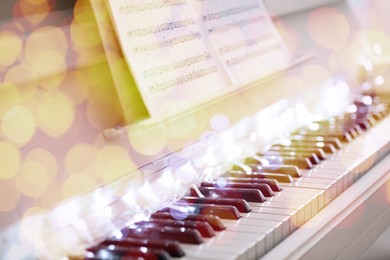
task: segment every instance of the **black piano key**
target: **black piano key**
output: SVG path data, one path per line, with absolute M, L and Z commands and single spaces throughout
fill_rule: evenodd
M 260 190 L 256 189 L 240 188 L 216 188 L 212 187 L 208 188 L 204 187 L 199 187 L 200 192 L 206 197 L 221 198 L 226 198 L 243 199 L 249 202 L 256 202 L 261 203 L 266 201 L 266 200 L 263 194 L 262 194 Z M 191 196 L 197 196 L 197 192 L 193 189 L 190 189 Z
M 274 196 L 274 194 L 272 190 L 268 184 L 262 183 L 252 183 L 234 182 L 227 182 L 224 186 L 224 187 L 229 188 L 245 188 L 256 189 L 260 190 L 262 194 L 266 197 L 270 197 Z M 200 184 L 203 187 L 219 187 L 219 184 L 214 182 L 204 182 Z
M 283 183 L 292 183 L 293 181 L 292 177 L 289 175 L 273 173 L 261 173 L 257 172 L 250 174 L 245 173 L 247 172 L 241 171 L 227 171 L 225 174 L 226 177 L 236 177 L 241 178 L 260 179 L 273 179 Z
M 111 245 L 119 246 L 124 247 L 144 247 L 154 249 L 161 249 L 166 251 L 170 256 L 175 257 L 181 257 L 185 255 L 185 254 L 179 243 L 177 241 L 167 240 L 157 240 L 143 239 L 127 238 L 123 240 L 113 239 L 108 239 L 100 243 L 100 245 L 108 246 Z
M 298 167 L 294 165 L 276 165 L 272 164 L 265 166 L 266 165 L 261 165 L 258 159 L 251 157 L 247 157 L 249 158 L 245 158 L 244 163 L 251 168 L 251 170 L 255 172 L 266 173 L 277 173 L 289 175 L 293 177 L 300 177 L 301 175 L 300 171 Z M 235 165 L 234 165 L 232 169 L 242 171 L 242 167 Z
M 228 182 L 249 183 L 257 183 L 261 184 L 262 183 L 266 184 L 270 187 L 273 192 L 278 192 L 282 191 L 282 188 L 277 180 L 273 179 L 266 179 L 252 178 L 248 178 L 230 177 L 225 177 L 227 178 L 223 178 Z
M 88 249 L 88 251 L 95 255 L 86 259 L 113 260 L 135 259 L 166 260 L 171 259 L 169 255 L 166 251 L 159 249 L 153 249 L 142 247 L 133 247 L 111 246 L 107 247 L 101 246 L 97 246 Z
M 222 231 L 226 229 L 222 222 L 221 222 L 219 217 L 214 215 L 186 215 L 184 219 L 186 220 L 201 221 L 207 222 L 214 230 L 215 231 Z M 175 220 L 176 218 L 169 213 L 167 212 L 156 212 L 152 214 L 150 218 L 153 219 L 171 219 Z
M 159 240 L 160 239 L 175 240 L 182 243 L 193 244 L 200 244 L 204 242 L 201 235 L 197 230 L 193 228 L 175 227 L 170 227 L 164 226 L 166 227 L 136 227 L 126 228 L 122 229 L 123 238 L 144 238 L 155 239 Z
M 144 221 L 138 222 L 134 224 L 135 226 L 140 227 L 154 228 L 155 227 L 177 227 L 192 228 L 197 230 L 203 237 L 210 238 L 216 235 L 210 225 L 206 222 L 194 221 L 187 221 L 171 220 L 155 219 L 157 220 Z
M 179 200 L 179 202 L 193 203 L 200 204 L 205 204 L 226 205 L 230 205 L 236 207 L 238 211 L 243 213 L 247 213 L 251 211 L 251 208 L 249 204 L 243 199 L 222 198 L 215 198 L 203 197 L 205 198 L 197 197 L 184 197 Z
M 241 216 L 238 210 L 233 206 L 224 205 L 202 204 L 191 204 L 191 205 L 180 203 L 175 203 L 175 205 L 179 206 L 183 209 L 187 211 L 184 215 L 187 214 L 194 215 L 192 214 L 207 215 L 212 215 L 217 216 L 222 219 L 231 219 L 235 220 L 241 218 Z M 172 212 L 176 215 L 175 211 L 176 211 L 178 215 L 183 214 L 183 212 L 178 212 L 178 210 L 170 208 L 166 208 L 161 210 L 163 212 Z

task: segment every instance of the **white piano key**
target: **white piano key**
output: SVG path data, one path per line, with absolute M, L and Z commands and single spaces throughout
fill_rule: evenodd
M 242 218 L 236 221 L 234 220 L 222 220 L 222 221 L 229 231 L 241 232 L 256 233 L 264 234 L 266 238 L 266 250 L 270 250 L 274 246 L 279 243 L 282 239 L 282 222 L 273 220 L 258 219 L 248 218 Z
M 290 233 L 290 218 L 289 216 L 274 214 L 258 213 L 254 213 L 256 214 L 252 214 L 248 215 L 245 219 L 244 217 L 243 220 L 250 219 L 268 220 L 280 222 L 281 223 L 282 239 L 286 238 Z
M 205 239 L 204 243 L 200 245 L 181 244 L 182 247 L 186 255 L 183 259 L 255 259 L 259 255 L 265 254 L 265 236 L 260 234 L 246 233 L 234 232 L 227 230 L 217 233 L 215 237 L 209 239 Z
M 298 211 L 294 209 L 286 208 L 274 208 L 258 207 L 259 210 L 255 211 L 255 210 L 249 213 L 245 213 L 241 214 L 244 218 L 259 218 L 263 215 L 269 215 L 270 217 L 277 216 L 287 217 L 289 224 L 288 223 L 289 228 L 289 232 L 290 234 L 296 230 L 298 225 L 297 226 L 298 220 Z

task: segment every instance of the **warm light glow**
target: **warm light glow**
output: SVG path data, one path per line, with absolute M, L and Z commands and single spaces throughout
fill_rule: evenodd
M 17 145 L 21 146 L 27 144 L 31 140 L 35 133 L 36 127 L 35 117 L 31 111 L 25 107 L 21 106 L 16 106 L 4 113 L 3 119 L 1 123 L 1 128 L 5 137 L 10 141 Z
M 58 164 L 57 160 L 53 154 L 49 151 L 41 148 L 37 148 L 32 150 L 26 155 L 25 161 L 33 161 L 38 163 L 45 167 L 47 174 L 48 172 L 49 181 L 53 180 L 57 175 L 58 169 Z
M 59 92 L 56 92 L 44 98 L 40 104 L 37 110 L 37 119 L 39 127 L 47 134 L 51 136 L 59 136 L 63 134 L 68 131 L 72 124 L 75 116 L 75 109 L 73 104 L 69 98 L 65 95 Z
M 13 64 L 17 59 L 20 54 L 22 47 L 22 41 L 20 37 L 15 33 L 11 31 L 2 31 L 4 32 L 0 32 L 0 50 L 2 50 L 0 53 L 0 67 L 3 66 L 9 66 Z
M 16 3 L 18 4 L 22 14 L 26 20 L 27 20 L 33 25 L 37 25 L 39 24 L 46 18 L 50 11 L 50 7 L 48 1 L 49 0 L 43 0 L 45 1 L 40 0 L 36 1 L 37 2 L 30 0 L 20 0 Z
M 69 176 L 65 182 L 62 191 L 63 197 L 64 199 L 77 195 L 83 194 L 97 187 L 97 184 L 93 178 L 87 175 L 83 174 L 74 174 L 70 176 Z
M 51 77 L 54 77 L 54 79 L 52 78 L 48 81 L 40 80 L 40 82 L 44 82 L 47 84 L 41 84 L 41 87 L 49 89 L 55 89 L 63 79 L 65 75 L 63 73 L 66 71 L 67 67 L 64 54 L 63 54 L 58 51 L 47 51 L 43 52 L 36 56 L 31 64 L 34 71 L 39 79 L 43 79 Z
M 6 82 L 13 84 L 18 86 L 18 89 L 22 96 L 23 101 L 24 100 L 28 100 L 32 98 L 36 92 L 38 86 L 35 73 L 34 72 L 30 65 L 24 64 L 20 64 L 22 65 L 16 65 L 10 68 L 5 75 L 3 81 Z
M 3 180 L 1 179 L 1 175 L 3 170 L 3 166 L 1 171 L 0 174 L 0 212 L 7 212 L 13 210 L 18 204 L 20 200 L 21 195 L 19 190 L 16 186 L 14 181 L 9 181 Z M 2 158 L 0 158 L 1 162 Z
M 319 8 L 315 10 L 310 14 L 308 22 L 308 26 L 310 35 L 314 42 L 319 46 L 324 48 L 333 50 L 341 48 L 347 41 L 350 33 L 349 23 L 345 16 L 339 11 L 333 8 L 325 7 L 327 8 Z
M 60 28 L 52 26 L 45 26 L 33 31 L 26 41 L 25 50 L 24 54 L 27 62 L 32 65 L 40 55 L 49 52 L 55 52 L 59 53 L 64 58 L 68 49 L 68 41 L 64 32 Z
M 68 174 L 72 174 L 85 171 L 89 166 L 94 165 L 98 151 L 95 147 L 89 144 L 83 143 L 78 143 L 70 149 L 66 155 L 65 160 L 65 167 Z
M 160 152 L 164 148 L 167 143 L 167 138 L 166 134 L 161 127 L 157 126 L 145 127 L 147 126 L 131 125 L 128 130 L 128 136 L 130 143 L 135 150 L 139 153 L 145 155 L 154 155 Z
M 0 142 L 0 163 L 1 167 L 0 174 L 0 180 L 3 179 L 7 180 L 13 178 L 17 173 L 19 169 L 21 162 L 21 156 L 18 149 L 12 144 L 9 142 L 4 141 Z
M 120 159 L 120 158 L 113 161 L 106 166 L 104 171 L 103 176 L 104 183 L 108 183 L 126 175 L 127 174 L 131 173 L 133 171 L 137 168 L 134 164 L 130 159 Z
M 15 85 L 7 83 L 0 83 L 0 119 L 2 118 L 6 111 L 20 104 L 21 100 L 21 95 L 19 91 Z
M 46 190 L 49 184 L 49 179 L 48 174 L 45 167 L 40 164 L 36 162 L 30 161 L 25 161 L 21 166 L 20 171 L 16 177 L 17 185 L 21 192 L 28 196 L 33 198 L 41 196 Z

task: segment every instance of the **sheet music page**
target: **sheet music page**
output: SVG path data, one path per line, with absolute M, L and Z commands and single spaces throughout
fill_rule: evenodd
M 264 6 L 263 1 L 259 0 L 194 0 L 198 12 L 201 18 L 210 41 L 217 52 L 229 75 L 234 83 L 245 82 L 249 80 L 254 80 L 288 66 L 291 58 L 289 52 L 277 31 L 267 11 Z
M 138 0 L 107 0 L 107 6 L 111 14 L 114 25 L 126 59 L 139 88 L 140 92 L 151 115 L 166 113 L 216 94 L 231 85 L 231 83 L 219 61 L 215 57 L 210 49 L 202 27 L 199 23 L 199 18 L 192 0 L 154 0 L 150 1 Z

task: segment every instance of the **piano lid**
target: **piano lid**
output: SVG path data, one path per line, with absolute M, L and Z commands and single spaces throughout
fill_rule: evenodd
M 177 176 L 186 176 L 185 172 L 194 173 L 186 163 L 182 164 L 183 158 L 209 145 L 207 137 L 226 131 L 231 135 L 218 135 L 223 141 L 230 140 L 254 128 L 261 145 L 286 133 L 284 120 L 293 128 L 295 122 L 302 124 L 310 118 L 296 117 L 309 111 L 322 116 L 330 112 L 323 108 L 334 108 L 334 97 L 341 97 L 350 90 L 360 72 L 360 63 L 365 67 L 368 76 L 374 75 L 375 64 L 370 59 L 371 55 L 390 56 L 386 46 L 388 35 L 384 24 L 366 24 L 371 31 L 359 31 L 350 9 L 371 18 L 374 13 L 387 18 L 381 1 L 340 2 L 328 7 L 291 13 L 281 16 L 274 15 L 274 20 L 294 55 L 313 53 L 313 59 L 297 59 L 291 64 L 291 68 L 277 75 L 246 86 L 240 90 L 171 118 L 158 118 L 154 120 L 140 120 L 148 116 L 142 102 L 133 102 L 130 118 L 125 117 L 115 84 L 129 84 L 128 75 L 118 80 L 111 68 L 110 59 L 120 59 L 114 65 L 119 73 L 123 68 L 123 58 L 117 53 L 111 55 L 104 51 L 102 37 L 109 42 L 111 48 L 117 47 L 117 41 L 108 34 L 103 36 L 96 25 L 95 11 L 86 0 L 78 0 L 73 10 L 73 19 L 51 25 L 44 22 L 64 17 L 60 13 L 54 12 L 49 1 L 42 1 L 36 6 L 45 16 L 22 15 L 0 23 L 0 44 L 2 51 L 0 55 L 0 160 L 2 167 L 0 175 L 0 200 L 1 254 L 11 257 L 20 252 L 20 246 L 46 251 L 41 244 L 30 244 L 35 238 L 33 225 L 26 225 L 30 219 L 42 218 L 42 226 L 35 226 L 46 234 L 51 234 L 72 222 L 72 228 L 82 231 L 83 225 L 76 221 L 82 215 L 88 215 L 89 209 L 96 207 L 101 210 L 101 190 L 109 192 L 118 188 L 118 196 L 128 191 L 122 186 L 118 186 L 116 180 L 123 178 L 128 183 L 135 183 L 134 190 L 140 194 L 147 194 L 150 188 L 138 189 L 136 182 L 169 164 L 181 169 Z M 360 36 L 368 40 L 368 47 L 362 51 L 358 51 Z M 206 153 L 207 160 L 212 166 L 223 159 Z M 31 11 L 32 1 L 22 0 L 16 3 Z M 140 198 L 136 205 L 153 205 L 154 197 L 149 200 Z M 387 77 L 385 72 L 380 79 L 375 76 L 376 84 L 384 86 Z M 167 173 L 159 183 L 169 183 L 176 179 Z M 130 100 L 140 100 L 136 90 L 126 94 Z M 59 205 L 77 205 L 79 210 L 67 211 Z M 103 203 L 109 203 L 116 196 L 107 196 Z M 188 145 L 199 140 L 201 144 L 199 148 Z M 78 204 L 80 194 L 88 194 Z M 68 234 L 63 232 L 59 239 L 65 239 Z M 231 142 L 221 142 L 231 149 Z M 322 108 L 316 105 L 321 101 L 325 104 Z M 339 25 L 340 30 L 334 30 L 334 24 Z M 112 138 L 107 140 L 107 129 Z M 238 154 L 231 152 L 229 159 Z M 326 22 L 332 17 L 333 24 Z M 1 6 L 10 2 L 2 1 Z M 123 128 L 126 122 L 132 123 Z M 282 121 L 276 115 L 282 115 Z M 143 171 L 137 169 L 144 166 Z

